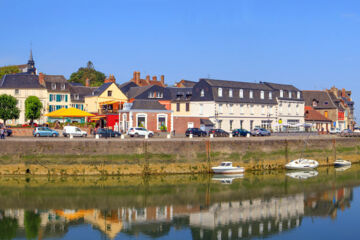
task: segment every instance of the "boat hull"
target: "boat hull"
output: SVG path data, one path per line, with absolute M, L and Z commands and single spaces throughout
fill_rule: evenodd
M 343 160 L 337 160 L 334 162 L 334 166 L 336 167 L 340 167 L 349 166 L 351 165 L 351 162 Z
M 304 159 L 296 159 L 298 160 L 294 160 L 289 163 L 285 165 L 285 168 L 289 170 L 309 170 L 317 168 L 319 164 L 318 163 L 318 162 L 314 160 Z

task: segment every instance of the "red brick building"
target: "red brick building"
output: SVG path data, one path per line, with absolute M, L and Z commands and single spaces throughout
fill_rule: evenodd
M 119 110 L 120 122 L 120 131 L 127 132 L 129 128 L 134 127 L 143 127 L 151 131 L 156 132 L 171 132 L 173 129 L 173 120 L 172 111 L 166 109 L 164 105 L 155 100 L 135 100 L 135 101 L 126 105 L 123 110 Z
M 141 87 L 145 86 L 154 85 L 160 86 L 162 87 L 166 87 L 165 83 L 164 82 L 164 75 L 161 75 L 161 77 L 160 81 L 158 81 L 156 76 L 153 76 L 151 80 L 150 77 L 150 75 L 147 75 L 145 79 L 141 79 L 140 76 L 140 72 L 136 72 L 136 70 L 133 75 L 133 77 L 130 81 L 135 83 L 137 85 Z

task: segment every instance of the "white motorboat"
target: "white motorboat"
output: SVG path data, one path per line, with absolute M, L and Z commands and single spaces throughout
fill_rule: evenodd
M 223 184 L 231 184 L 233 180 L 245 177 L 243 173 L 240 174 L 217 174 L 213 175 L 212 180 L 217 181 L 218 181 Z
M 296 171 L 287 173 L 286 176 L 297 179 L 303 180 L 308 178 L 317 176 L 318 174 L 318 172 L 314 170 L 309 170 L 311 171 Z
M 307 170 L 317 168 L 319 164 L 317 161 L 309 159 L 305 159 L 302 158 L 298 159 L 297 159 L 290 162 L 285 165 L 285 168 L 291 170 Z
M 222 162 L 219 166 L 213 167 L 212 166 L 212 171 L 216 174 L 235 174 L 242 173 L 246 170 L 242 167 L 238 167 L 240 166 L 234 167 L 232 166 L 232 162 Z
M 336 160 L 334 163 L 335 168 L 336 167 L 340 167 L 349 166 L 351 165 L 351 162 L 350 161 L 342 160 Z

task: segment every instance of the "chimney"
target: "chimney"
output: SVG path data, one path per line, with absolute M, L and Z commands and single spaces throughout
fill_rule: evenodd
M 135 71 L 134 70 L 133 77 L 132 81 L 136 83 L 136 80 L 137 72 Z
M 346 96 L 345 90 L 346 89 L 342 88 L 342 92 L 341 96 L 344 97 Z
M 90 87 L 90 80 L 88 77 L 85 81 L 85 85 L 86 87 Z
M 112 76 L 110 73 L 109 77 L 104 80 L 104 83 L 110 83 L 108 82 L 115 83 L 116 81 L 116 80 L 113 74 Z
M 161 75 L 161 82 L 164 86 L 164 75 Z
M 146 79 L 147 84 L 150 84 L 150 75 L 148 75 L 147 74 Z
M 152 79 L 153 81 L 157 81 L 157 76 L 153 76 Z
M 39 84 L 43 86 L 45 86 L 44 74 L 42 72 L 38 74 L 40 75 L 38 76 L 39 80 Z

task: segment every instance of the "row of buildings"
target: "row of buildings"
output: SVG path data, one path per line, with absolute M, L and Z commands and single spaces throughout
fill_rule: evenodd
M 353 128 L 355 124 L 354 113 L 354 103 L 351 98 L 351 91 L 341 90 L 334 87 L 323 91 L 302 91 L 292 85 L 263 82 L 256 83 L 199 78 L 198 82 L 182 80 L 171 87 L 166 86 L 163 74 L 158 81 L 156 76 L 142 79 L 139 72 L 135 72 L 130 80 L 121 84 L 117 83 L 113 75 L 108 76 L 100 87 L 90 87 L 90 81 L 86 81 L 85 86 L 80 84 L 68 82 L 64 76 L 58 75 L 37 74 L 35 63 L 31 54 L 27 65 L 22 65 L 21 73 L 4 75 L 0 82 L 0 94 L 8 94 L 18 98 L 18 106 L 21 112 L 19 119 L 9 120 L 8 124 L 21 124 L 26 122 L 25 115 L 25 99 L 29 96 L 37 96 L 43 104 L 42 116 L 37 122 L 42 123 L 58 120 L 44 117 L 44 114 L 63 108 L 74 107 L 97 115 L 89 121 L 98 121 L 100 125 L 126 132 L 129 127 L 144 127 L 156 132 L 162 131 L 182 133 L 188 128 L 199 127 L 206 130 L 210 128 L 221 128 L 228 131 L 238 128 L 250 130 L 258 126 L 276 131 L 289 130 L 302 130 L 306 127 L 325 131 L 331 128 Z M 84 119 L 72 119 L 72 121 L 84 122 Z

